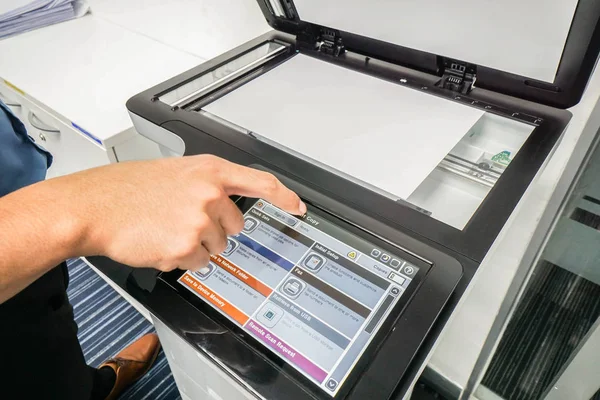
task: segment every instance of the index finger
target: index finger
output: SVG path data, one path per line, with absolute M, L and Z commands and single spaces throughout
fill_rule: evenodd
M 285 186 L 272 174 L 229 162 L 222 177 L 223 188 L 228 195 L 237 195 L 254 198 L 261 198 L 294 215 L 304 215 L 306 212 L 306 206 L 301 200 L 298 195 Z

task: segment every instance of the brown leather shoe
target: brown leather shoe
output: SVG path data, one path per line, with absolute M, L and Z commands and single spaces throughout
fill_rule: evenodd
M 122 392 L 145 374 L 150 369 L 157 357 L 160 349 L 160 343 L 157 335 L 153 333 L 145 335 L 131 344 L 114 357 L 108 360 L 98 368 L 109 367 L 115 371 L 116 376 L 115 385 L 106 400 L 115 400 Z

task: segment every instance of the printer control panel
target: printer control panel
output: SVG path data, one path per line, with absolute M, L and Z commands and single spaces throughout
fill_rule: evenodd
M 238 202 L 244 213 L 244 228 L 240 234 L 228 238 L 227 248 L 222 254 L 211 257 L 209 265 L 196 272 L 186 272 L 177 281 L 255 339 L 262 346 L 280 358 L 331 396 L 336 394 L 371 342 L 378 330 L 408 289 L 429 268 L 410 261 L 400 251 L 392 252 L 353 234 L 311 208 L 304 218 L 297 218 L 284 212 L 263 200 L 241 198 Z

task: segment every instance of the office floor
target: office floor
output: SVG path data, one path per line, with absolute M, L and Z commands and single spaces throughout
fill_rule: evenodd
M 482 383 L 507 400 L 536 400 L 542 398 L 549 386 L 600 314 L 600 287 L 574 274 L 545 261 L 543 266 L 538 267 L 538 273 L 534 276 L 533 281 L 506 332 L 489 369 Z
M 87 363 L 92 366 L 97 366 L 118 352 L 140 336 L 153 331 L 152 325 L 136 310 L 81 260 L 73 260 L 68 263 L 70 279 L 68 294 L 70 301 L 74 308 L 75 319 L 79 327 L 78 335 Z M 133 386 L 119 398 L 123 400 L 140 400 L 144 399 L 171 400 L 181 399 L 180 397 L 166 359 L 161 351 L 153 368 Z

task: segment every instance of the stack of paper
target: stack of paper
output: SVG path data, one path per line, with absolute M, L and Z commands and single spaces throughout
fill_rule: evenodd
M 85 0 L 0 0 L 0 38 L 2 38 L 42 27 L 64 21 L 79 17 L 87 13 L 89 6 Z

